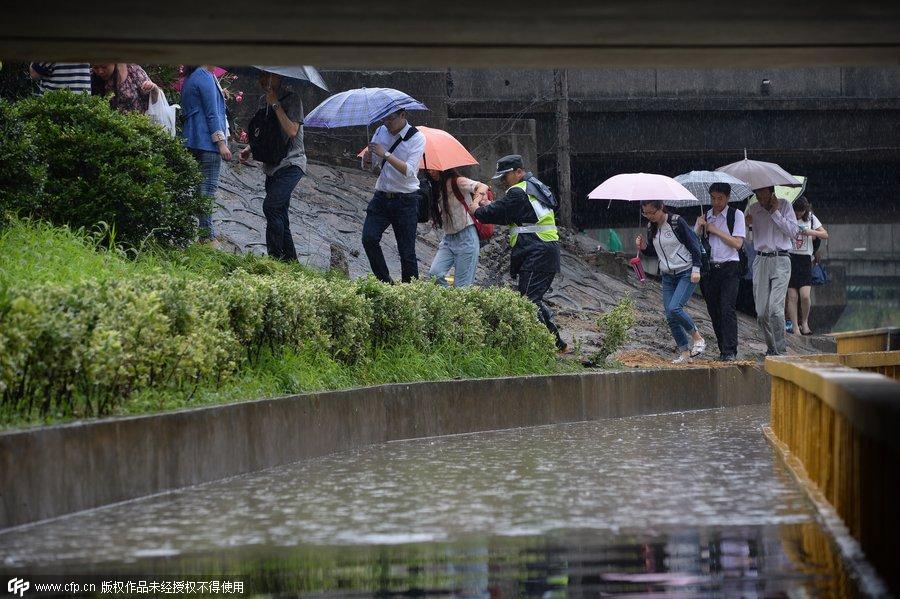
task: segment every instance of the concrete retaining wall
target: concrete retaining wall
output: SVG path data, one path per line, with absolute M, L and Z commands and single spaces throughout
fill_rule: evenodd
M 305 459 L 392 440 L 768 402 L 770 391 L 769 378 L 761 370 L 749 367 L 645 371 L 400 384 L 255 401 L 148 416 L 120 418 L 0 433 L 0 529 Z

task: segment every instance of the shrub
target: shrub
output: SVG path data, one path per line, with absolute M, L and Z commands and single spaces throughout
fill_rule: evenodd
M 12 105 L 0 98 L 0 219 L 4 213 L 28 213 L 34 210 L 35 201 L 43 192 L 47 177 L 47 168 L 41 157 L 35 142 L 35 133 L 32 125 L 15 117 Z
M 128 259 L 129 253 L 99 249 L 93 236 L 15 219 L 0 235 L 0 255 L 10 254 L 11 260 L 0 262 L 0 420 L 105 415 L 152 404 L 159 408 L 190 403 L 198 389 L 215 390 L 241 372 L 258 371 L 267 388 L 288 392 L 337 385 L 505 374 L 551 371 L 555 361 L 553 338 L 537 320 L 534 304 L 509 289 L 445 289 L 428 282 L 389 286 L 370 278 L 354 282 L 307 274 L 303 269 L 266 259 L 228 257 L 220 252 L 150 252 Z M 277 364 L 282 355 L 290 364 Z
M 28 214 L 51 222 L 89 230 L 102 221 L 108 223 L 115 242 L 136 247 L 149 237 L 167 245 L 183 246 L 193 241 L 196 233 L 194 215 L 210 209 L 211 199 L 198 194 L 196 190 L 200 175 L 196 161 L 182 145 L 143 115 L 117 113 L 102 98 L 57 91 L 21 101 L 14 106 L 11 116 L 29 127 L 40 164 L 46 165 L 47 181 L 27 205 Z M 0 154 L 7 154 L 8 141 L 0 138 Z
M 592 355 L 591 360 L 595 365 L 602 365 L 606 364 L 610 356 L 620 349 L 628 340 L 628 333 L 635 323 L 636 319 L 633 300 L 629 295 L 621 300 L 610 310 L 599 317 L 597 321 L 603 336 L 599 350 Z
M 526 298 L 512 289 L 496 287 L 485 289 L 468 287 L 458 291 L 465 297 L 465 303 L 480 311 L 483 329 L 485 333 L 484 344 L 506 351 L 523 352 L 527 354 L 550 356 L 554 354 L 554 338 L 538 319 L 536 306 Z
M 425 341 L 421 334 L 425 327 L 426 314 L 417 294 L 410 285 L 388 285 L 378 281 L 372 275 L 355 283 L 359 292 L 371 302 L 373 312 L 371 334 L 375 347 L 400 346 L 408 345 L 421 348 Z

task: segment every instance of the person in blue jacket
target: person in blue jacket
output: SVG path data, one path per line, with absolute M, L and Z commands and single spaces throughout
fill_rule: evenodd
M 666 318 L 680 354 L 672 363 L 689 363 L 692 357 L 705 351 L 705 341 L 691 318 L 684 309 L 700 280 L 703 260 L 703 249 L 697 236 L 685 220 L 677 215 L 667 213 L 662 201 L 645 201 L 641 203 L 641 214 L 649 221 L 647 239 L 640 235 L 635 238 L 636 247 L 645 255 L 657 257 L 662 280 L 662 295 Z
M 185 66 L 185 79 L 182 90 L 181 105 L 184 117 L 183 142 L 192 153 L 200 166 L 203 178 L 199 188 L 200 193 L 214 197 L 217 191 L 222 159 L 229 162 L 232 158 L 226 135 L 227 125 L 224 98 L 211 71 L 212 67 Z M 199 215 L 200 242 L 217 246 L 211 213 Z

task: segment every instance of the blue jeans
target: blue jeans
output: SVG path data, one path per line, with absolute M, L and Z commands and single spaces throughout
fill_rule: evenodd
M 199 164 L 203 178 L 198 188 L 200 194 L 215 198 L 221 169 L 221 159 L 219 153 L 203 150 L 191 149 L 191 152 Z M 212 213 L 198 215 L 199 225 L 199 236 L 200 240 L 207 240 L 212 239 L 215 235 L 212 217 Z
M 373 273 L 381 281 L 392 282 L 380 243 L 384 232 L 389 225 L 393 228 L 400 257 L 402 282 L 408 282 L 413 278 L 418 278 L 418 266 L 415 248 L 419 197 L 419 192 L 389 195 L 383 192 L 376 191 L 366 210 L 367 214 L 363 227 L 362 242 Z
M 265 184 L 266 195 L 263 204 L 263 211 L 266 218 L 266 230 L 265 234 L 268 256 L 284 261 L 293 262 L 297 260 L 297 256 L 290 228 L 289 215 L 290 200 L 294 189 L 304 175 L 302 168 L 293 165 L 280 168 L 271 175 L 266 177 Z
M 469 225 L 457 233 L 444 235 L 430 268 L 429 276 L 436 279 L 439 284 L 447 286 L 445 276 L 451 267 L 455 268 L 454 281 L 454 286 L 459 287 L 468 286 L 474 283 L 480 250 L 480 246 L 476 229 L 474 225 Z
M 691 318 L 683 309 L 695 291 L 696 284 L 690 282 L 691 270 L 688 270 L 678 274 L 662 274 L 662 295 L 666 318 L 679 351 L 689 350 L 690 342 L 689 337 L 697 328 Z

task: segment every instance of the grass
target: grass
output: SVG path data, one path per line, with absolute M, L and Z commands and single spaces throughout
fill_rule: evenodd
M 547 354 L 535 355 L 487 346 L 445 345 L 423 349 L 412 346 L 376 348 L 368 358 L 353 364 L 338 360 L 315 347 L 266 349 L 258 359 L 246 363 L 222 383 L 207 380 L 182 389 L 144 389 L 136 391 L 111 412 L 115 415 L 133 415 L 318 391 L 391 383 L 556 373 L 582 370 L 577 363 L 548 359 Z M 212 280 L 225 277 L 238 268 L 257 274 L 270 274 L 278 272 L 301 273 L 327 279 L 334 275 L 314 272 L 300 265 L 288 265 L 262 257 L 233 255 L 200 246 L 178 251 L 147 247 L 138 252 L 126 252 L 102 243 L 104 232 L 87 233 L 26 221 L 17 221 L 0 230 L 0 292 L 9 292 L 46 283 L 75 284 L 91 280 L 102 282 L 163 273 L 188 279 L 206 278 Z M 65 422 L 84 415 L 55 413 L 40 417 L 0 404 L 0 428 Z

